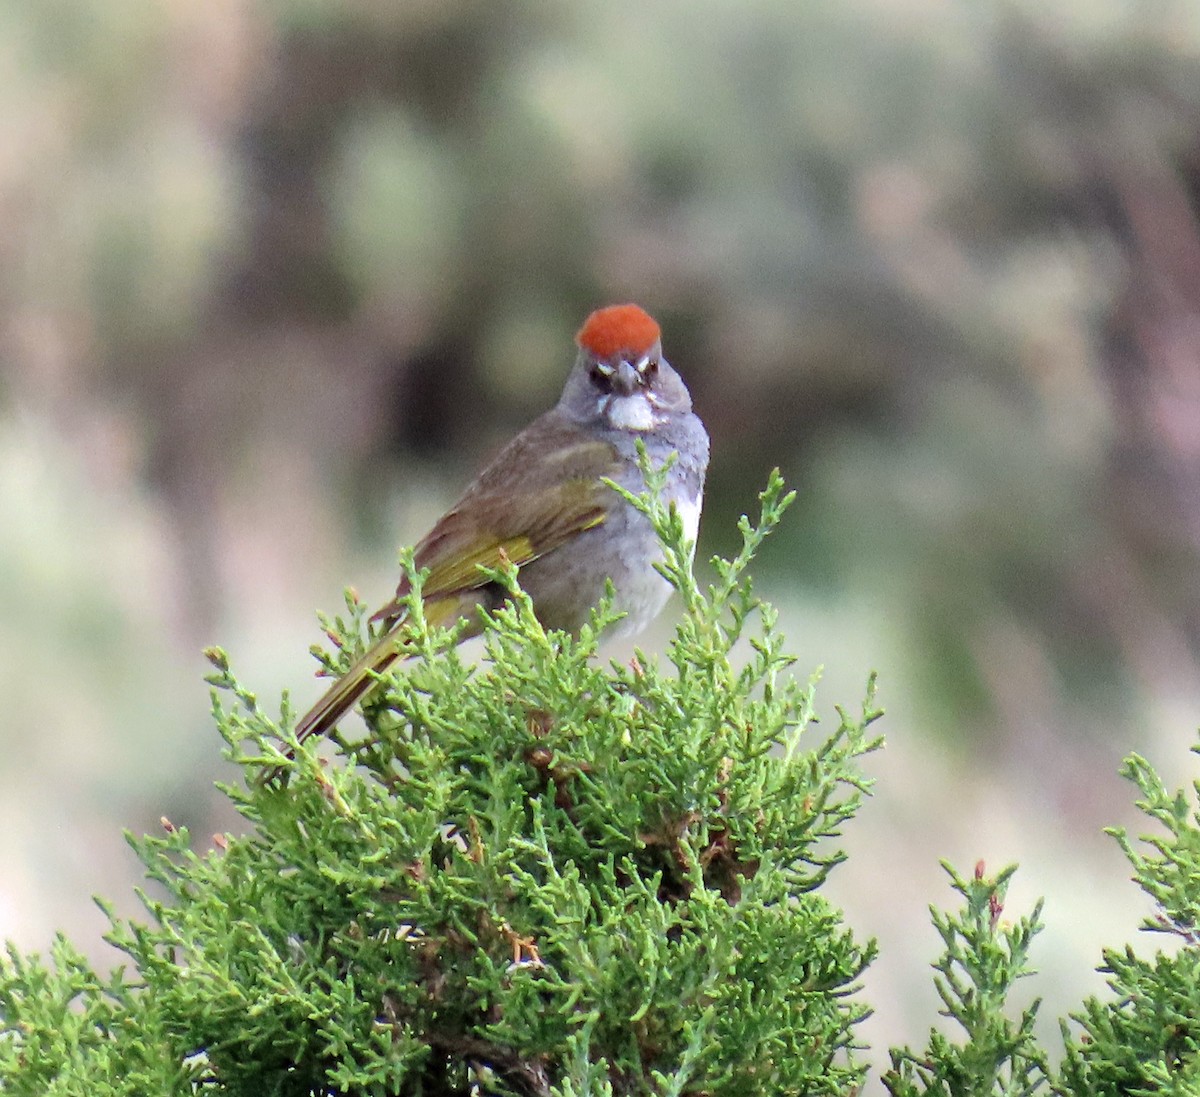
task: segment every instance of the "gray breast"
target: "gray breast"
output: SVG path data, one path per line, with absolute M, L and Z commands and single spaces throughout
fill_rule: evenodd
M 547 627 L 576 631 L 603 595 L 606 580 L 612 579 L 616 592 L 615 607 L 627 615 L 614 631 L 615 635 L 632 635 L 642 630 L 661 612 L 673 589 L 653 566 L 661 557 L 661 547 L 649 521 L 626 502 L 617 501 L 605 522 L 522 569 L 520 582 L 533 599 L 540 621 Z M 665 495 L 678 506 L 689 540 L 695 540 L 708 453 L 708 437 L 698 418 L 691 414 L 672 424 L 671 428 L 646 439 L 650 459 L 658 464 L 674 451 L 680 455 L 669 474 Z M 625 459 L 625 472 L 615 479 L 634 493 L 645 489 L 637 466 L 633 439 L 621 439 L 617 446 Z

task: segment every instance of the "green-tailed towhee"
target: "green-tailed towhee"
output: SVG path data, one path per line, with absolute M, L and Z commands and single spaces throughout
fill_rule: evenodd
M 672 589 L 652 565 L 660 556 L 659 542 L 647 519 L 602 481 L 605 477 L 635 493 L 646 490 L 636 457 L 636 441 L 641 439 L 655 468 L 676 452 L 663 493 L 677 507 L 689 539 L 695 541 L 710 443 L 681 378 L 662 356 L 659 325 L 637 305 L 627 304 L 598 309 L 587 318 L 576 338 L 579 353 L 557 405 L 531 423 L 504 447 L 415 548 L 415 566 L 429 571 L 422 591 L 425 617 L 436 627 L 467 618 L 464 638 L 482 630 L 477 609 L 496 609 L 506 593 L 479 571 L 479 565 L 497 568 L 505 557 L 519 568 L 519 579 L 544 627 L 577 631 L 613 580 L 616 609 L 626 614 L 615 631 L 628 634 L 640 630 L 661 611 Z M 400 642 L 408 583 L 402 579 L 394 599 L 372 617 L 388 629 L 296 725 L 298 739 L 329 732 L 349 708 L 375 686 L 375 675 L 405 653 Z

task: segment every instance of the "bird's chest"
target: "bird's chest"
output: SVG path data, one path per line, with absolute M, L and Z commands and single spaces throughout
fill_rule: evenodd
M 522 568 L 521 583 L 533 600 L 540 620 L 547 627 L 574 631 L 585 622 L 591 609 L 599 602 L 610 579 L 615 591 L 614 608 L 626 615 L 611 634 L 624 637 L 641 631 L 661 612 L 673 589 L 653 565 L 662 557 L 661 545 L 648 520 L 627 503 L 615 506 L 604 523 L 578 536 L 568 545 Z M 699 519 L 699 500 L 675 498 L 688 539 L 695 540 Z

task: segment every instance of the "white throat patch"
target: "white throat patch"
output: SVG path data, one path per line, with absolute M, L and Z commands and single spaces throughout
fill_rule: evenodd
M 609 398 L 606 413 L 609 424 L 616 429 L 635 431 L 648 431 L 654 426 L 654 412 L 648 399 L 639 393 L 628 396 L 614 396 Z

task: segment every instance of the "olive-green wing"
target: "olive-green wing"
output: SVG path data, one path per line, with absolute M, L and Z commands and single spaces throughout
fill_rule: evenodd
M 418 567 L 430 569 L 422 591 L 427 599 L 476 588 L 487 582 L 479 567 L 498 568 L 505 557 L 519 567 L 563 544 L 573 535 L 603 523 L 606 513 L 601 496 L 610 491 L 598 481 L 572 481 L 533 495 L 523 494 L 504 501 L 507 514 L 491 516 L 485 523 L 463 512 L 450 512 L 421 544 L 415 558 Z
M 477 479 L 456 506 L 445 515 L 416 547 L 415 565 L 430 570 L 424 587 L 425 603 L 439 623 L 448 623 L 461 609 L 459 597 L 487 583 L 478 567 L 500 567 L 505 558 L 519 567 L 558 547 L 577 534 L 601 524 L 617 498 L 601 480 L 618 472 L 615 450 L 607 443 L 592 438 L 552 410 L 515 438 Z M 402 580 L 394 600 L 374 615 L 389 627 L 296 725 L 298 739 L 328 732 L 353 705 L 375 687 L 379 674 L 404 654 L 398 638 L 408 580 Z M 270 780 L 283 770 L 268 770 L 262 779 Z
M 539 448 L 529 430 L 513 441 L 481 475 L 474 485 L 415 548 L 415 566 L 430 571 L 422 589 L 427 602 L 476 589 L 488 582 L 479 569 L 500 567 L 505 559 L 519 567 L 564 544 L 574 536 L 601 524 L 617 498 L 601 479 L 617 472 L 615 453 L 609 443 L 576 437 L 576 427 L 542 438 L 547 448 Z M 374 616 L 385 621 L 401 616 L 408 583 L 402 579 L 395 598 Z

